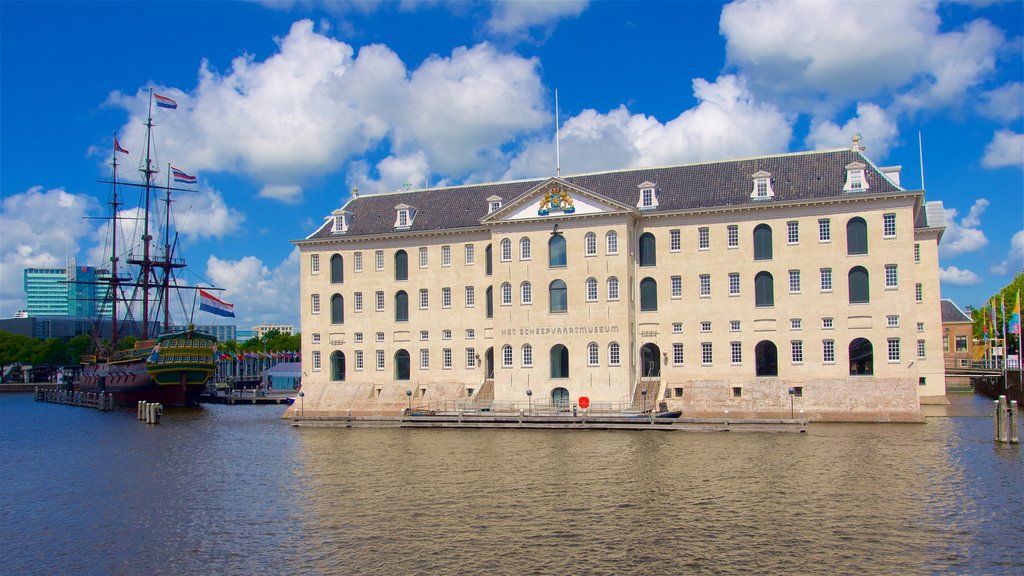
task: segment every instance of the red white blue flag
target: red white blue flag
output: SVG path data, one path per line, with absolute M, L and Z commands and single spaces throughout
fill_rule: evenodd
M 172 166 L 171 168 L 173 177 L 176 182 L 188 183 L 189 184 L 194 184 L 197 182 L 197 178 L 182 171 Z
M 200 310 L 208 312 L 212 314 L 227 317 L 235 317 L 233 310 L 233 304 L 229 304 L 202 290 L 199 291 L 200 301 Z
M 177 109 L 177 103 L 173 99 L 157 94 L 154 91 L 153 95 L 156 101 L 158 107 L 173 109 Z
M 118 152 L 126 154 L 130 154 L 127 150 L 120 146 L 120 145 L 116 137 L 114 139 L 114 149 L 117 153 Z

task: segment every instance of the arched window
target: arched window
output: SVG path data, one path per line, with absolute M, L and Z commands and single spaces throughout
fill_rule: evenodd
M 656 243 L 654 235 L 647 231 L 639 237 L 639 266 L 656 266 Z
M 773 256 L 772 247 L 772 232 L 771 227 L 765 224 L 761 224 L 756 226 L 753 233 L 754 255 L 754 260 L 771 260 Z
M 567 265 L 566 250 L 566 239 L 560 234 L 551 237 L 549 241 L 549 267 L 564 267 Z
M 849 294 L 849 303 L 867 303 L 870 301 L 869 288 L 869 275 L 867 270 L 861 266 L 856 266 L 851 269 L 848 274 Z
M 640 281 L 640 307 L 641 311 L 657 311 L 658 307 L 657 302 L 657 283 L 653 278 L 647 277 Z
M 549 312 L 567 312 L 567 288 L 565 282 L 561 280 L 553 280 L 549 286 Z
M 606 250 L 607 254 L 618 254 L 618 237 L 617 232 L 613 230 L 614 231 L 609 231 L 606 235 Z
M 620 345 L 616 342 L 612 342 L 609 344 L 608 361 L 609 366 L 619 366 L 621 361 L 620 352 Z
M 493 290 L 491 286 L 486 286 L 485 295 L 486 318 L 493 318 Z
M 607 299 L 610 301 L 617 301 L 619 298 L 619 283 L 617 277 L 608 277 L 607 286 Z
M 849 344 L 849 357 L 850 375 L 873 375 L 873 347 L 870 341 L 864 338 L 856 338 Z
M 338 294 L 334 294 L 331 298 L 331 324 L 344 324 L 344 300 L 342 295 Z
M 522 347 L 522 367 L 533 367 L 533 359 L 532 346 L 529 344 L 524 344 Z
M 558 344 L 551 348 L 550 353 L 550 357 L 551 367 L 550 372 L 551 378 L 569 378 L 569 369 L 568 350 L 564 345 Z
M 485 274 L 488 276 L 492 275 L 493 266 L 492 265 L 492 245 L 488 244 L 485 249 Z
M 588 366 L 599 366 L 599 351 L 598 344 L 594 342 L 588 343 L 587 352 L 587 358 Z
M 585 295 L 588 302 L 592 302 L 598 300 L 598 281 L 594 278 L 588 278 L 586 282 L 586 291 Z
M 659 347 L 653 343 L 647 343 L 640 350 L 640 368 L 642 377 L 647 378 L 655 378 L 660 377 L 661 356 Z
M 570 408 L 570 396 L 568 390 L 563 387 L 557 387 L 552 390 L 551 395 L 552 404 L 557 412 L 568 412 Z
M 501 304 L 506 306 L 512 304 L 512 287 L 510 283 L 506 282 L 501 285 Z
M 410 379 L 410 355 L 406 350 L 400 349 L 394 354 L 395 368 L 395 379 L 407 381 Z
M 592 232 L 588 232 L 585 236 L 585 254 L 588 256 L 593 256 L 597 254 L 597 238 L 596 234 Z
M 512 367 L 513 361 L 513 350 L 511 345 L 505 344 L 502 348 L 502 366 L 507 368 Z
M 340 351 L 334 351 L 331 355 L 330 359 L 331 371 L 331 381 L 344 381 L 346 376 L 346 366 L 344 353 Z
M 528 281 L 524 281 L 521 285 L 521 304 L 527 305 L 532 304 L 532 284 Z
M 408 294 L 404 291 L 398 291 L 395 295 L 395 320 L 401 322 L 408 321 L 409 317 L 408 304 Z
M 755 363 L 757 376 L 778 376 L 777 346 L 772 342 L 765 340 L 758 343 L 755 348 Z
M 769 272 L 761 271 L 755 277 L 755 305 L 758 307 L 769 307 L 774 306 L 774 298 L 773 277 Z
M 500 260 L 503 262 L 511 261 L 512 257 L 512 245 L 511 240 L 506 238 L 501 241 L 500 246 Z
M 395 253 L 395 280 L 408 280 L 408 259 L 407 254 L 404 250 L 400 250 Z
M 860 217 L 854 217 L 849 220 L 847 224 L 847 243 L 848 255 L 861 254 L 868 254 L 867 226 L 866 221 Z
M 331 277 L 331 282 L 336 284 L 344 282 L 343 261 L 343 257 L 339 254 L 333 254 L 330 261 Z
M 523 237 L 520 241 L 520 260 L 530 260 L 532 256 L 531 255 L 531 242 L 529 238 Z

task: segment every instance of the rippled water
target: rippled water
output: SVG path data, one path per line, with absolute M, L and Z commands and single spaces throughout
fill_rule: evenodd
M 279 418 L 280 406 L 216 406 L 167 412 L 160 426 L 145 426 L 129 410 L 111 413 L 32 402 L 26 394 L 0 396 L 0 532 L 0 573 L 11 574 L 688 574 L 954 573 L 1019 575 L 1024 569 L 1024 459 L 1019 448 L 994 445 L 988 416 L 929 418 L 926 425 L 812 425 L 808 435 L 591 431 L 293 429 Z M 987 412 L 988 401 L 967 398 L 965 408 Z

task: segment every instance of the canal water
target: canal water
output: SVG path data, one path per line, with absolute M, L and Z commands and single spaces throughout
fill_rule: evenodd
M 963 396 L 922 425 L 811 425 L 809 434 L 681 433 L 651 431 L 363 430 L 294 428 L 279 418 L 282 406 L 214 406 L 166 411 L 160 426 L 146 426 L 129 409 L 110 412 L 33 402 L 29 394 L 0 394 L 0 574 L 512 574 L 1024 574 L 1024 459 L 1019 448 L 994 444 L 989 400 Z

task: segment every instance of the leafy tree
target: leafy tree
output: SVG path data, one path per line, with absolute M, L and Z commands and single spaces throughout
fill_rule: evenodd
M 1018 274 L 1012 281 L 994 295 L 987 298 L 981 309 L 967 308 L 974 322 L 973 327 L 973 336 L 977 339 L 982 339 L 984 334 L 984 321 L 991 323 L 991 308 L 994 298 L 996 310 L 996 329 L 1001 339 L 1003 335 L 1004 317 L 1003 303 L 1005 303 L 1005 324 L 1009 324 L 1009 317 L 1013 312 L 1018 292 L 1024 297 L 1024 272 Z M 1011 335 L 1007 339 L 1009 348 L 1013 351 L 1017 350 L 1018 343 L 1016 335 Z M 990 326 L 990 338 L 994 335 Z

